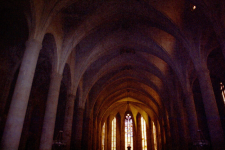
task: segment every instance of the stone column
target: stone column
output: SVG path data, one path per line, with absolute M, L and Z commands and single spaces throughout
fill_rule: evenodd
M 192 144 L 195 140 L 199 139 L 198 138 L 198 133 L 197 135 L 198 127 L 198 122 L 196 110 L 194 100 L 193 93 L 190 88 L 185 94 L 185 103 L 188 119 L 188 123 L 190 134 Z
M 121 149 L 121 118 L 119 114 L 117 114 L 116 117 L 116 149 Z
M 112 120 L 110 116 L 109 116 L 107 120 L 107 128 L 108 126 L 107 130 L 107 134 L 108 132 L 107 137 L 107 150 L 110 150 L 111 148 L 111 143 L 112 139 L 111 141 L 112 129 Z
M 171 149 L 172 149 L 171 144 L 172 143 L 171 139 L 171 135 L 169 121 L 168 115 L 166 112 L 166 115 L 164 119 L 165 121 L 165 127 L 164 125 L 165 129 L 166 143 L 166 148 Z
M 48 96 L 46 104 L 45 113 L 43 124 L 42 133 L 40 143 L 40 150 L 49 150 L 52 148 L 54 131 L 55 125 L 56 116 L 58 103 L 58 100 L 60 88 L 61 83 L 62 75 L 56 72 L 52 72 L 50 84 L 49 89 Z
M 154 150 L 154 141 L 153 128 L 153 123 L 150 119 L 149 121 L 149 125 L 150 131 L 149 137 L 150 135 L 150 143 L 151 143 L 149 147 L 150 147 L 150 150 Z
M 108 129 L 107 119 L 105 122 L 105 137 L 104 146 L 104 150 L 107 150 L 107 134 L 108 136 L 107 127 Z
M 31 121 L 32 116 L 33 114 L 35 103 L 35 101 L 37 101 L 35 98 L 33 99 L 31 99 L 29 100 L 33 102 L 29 102 L 28 105 L 26 113 L 26 115 L 24 123 L 22 132 L 19 146 L 19 149 L 23 150 L 26 149 L 27 140 L 29 139 L 29 132 Z
M 97 126 L 98 124 L 97 133 L 97 150 L 99 150 L 101 147 L 101 129 L 100 131 L 101 127 L 101 123 L 99 122 L 101 122 L 99 118 L 98 117 Z
M 75 144 L 76 150 L 81 150 L 82 146 L 81 148 L 82 141 L 82 137 L 83 125 L 83 118 L 84 108 L 78 108 L 76 113 L 75 122 L 76 123 L 75 126 L 75 135 L 76 133 L 75 138 Z
M 163 123 L 162 119 L 162 117 L 159 124 L 161 131 L 160 129 L 161 137 L 161 149 L 164 150 L 165 150 L 165 143 L 164 130 L 163 124 L 162 121 Z
M 141 124 L 141 115 L 139 114 L 138 113 L 136 119 L 137 117 L 137 149 L 141 149 L 140 150 L 142 149 L 142 137 Z
M 98 118 L 94 117 L 93 122 L 93 132 L 92 145 L 92 149 L 95 150 L 97 149 L 97 119 Z M 106 131 L 107 133 L 107 129 L 106 127 Z M 106 124 L 107 126 L 107 121 Z M 106 137 L 107 139 L 107 136 Z
M 158 121 L 159 120 L 155 121 L 156 130 L 157 136 L 157 145 L 158 149 L 162 150 L 160 149 L 162 149 L 161 144 L 162 143 L 161 140 L 161 134 L 160 130 L 161 132 L 160 126 Z
M 146 122 L 146 132 L 147 136 L 146 134 L 147 140 L 147 150 L 152 150 L 152 142 L 151 144 L 152 136 L 151 122 L 149 115 L 148 118 Z
M 207 68 L 207 66 L 203 66 L 201 67 L 196 67 L 196 69 L 200 86 L 205 110 L 207 121 L 208 126 L 211 140 L 211 142 L 213 149 L 219 149 L 217 150 L 225 149 L 225 144 L 223 131 L 219 114 L 215 97 L 213 90 L 211 81 L 209 73 L 209 71 Z
M 120 140 L 121 138 L 121 149 L 124 149 L 125 147 L 125 122 L 124 113 L 121 117 L 121 133 L 120 136 L 121 134 Z
M 18 149 L 19 144 L 25 116 L 28 102 L 31 88 L 35 70 L 38 58 L 38 57 L 42 44 L 41 42 L 34 39 L 33 39 L 26 42 L 26 48 L 21 65 L 15 88 L 7 118 L 1 144 L 1 149 L 6 150 L 13 150 Z
M 82 141 L 82 150 L 88 150 L 89 147 L 88 146 L 90 142 L 90 138 L 91 140 L 90 135 L 90 123 L 89 119 L 90 121 L 90 117 L 85 115 L 83 122 L 83 131 L 82 138 L 83 136 Z M 101 132 L 100 133 L 101 135 Z
M 172 99 L 171 99 L 173 102 L 173 112 L 176 113 L 176 118 L 178 126 L 178 129 L 175 130 L 178 130 L 179 138 L 178 146 L 182 147 L 182 149 L 187 149 L 188 145 L 188 141 L 190 140 L 190 135 L 189 137 L 188 131 L 185 124 L 185 120 L 187 120 L 186 113 L 185 115 L 185 110 L 183 104 L 182 98 L 181 91 L 179 87 L 180 87 L 178 81 L 174 83 L 176 84 L 175 85 L 172 94 Z M 159 129 L 161 130 L 161 137 L 163 137 L 162 133 L 161 122 L 160 123 Z M 161 121 L 160 119 L 159 121 Z
M 188 135 L 187 130 L 185 128 L 185 122 L 184 122 L 186 118 L 185 117 L 184 110 L 181 100 L 181 98 L 178 94 L 176 99 L 175 97 L 174 104 L 175 107 L 173 108 L 176 110 L 174 110 L 176 114 L 176 116 L 178 127 L 176 130 L 178 130 L 179 136 L 179 143 L 178 145 L 184 149 L 186 148 L 187 149 L 188 145 L 188 141 L 190 138 Z M 159 127 L 158 128 L 162 130 L 159 125 Z
M 63 132 L 64 130 L 63 135 L 63 139 L 66 144 L 66 150 L 69 150 L 70 148 L 71 137 L 72 129 L 73 116 L 74 110 L 75 95 L 71 94 L 69 94 L 67 98 L 66 106 L 65 115 L 64 123 Z
M 89 124 L 89 138 L 88 147 L 89 149 L 93 149 L 92 145 L 93 137 L 93 119 L 94 118 L 90 117 Z
M 133 145 L 132 149 L 134 150 L 138 149 L 137 146 L 137 142 L 138 140 L 137 135 L 138 137 L 137 132 L 137 121 L 135 122 L 133 114 L 130 116 L 132 116 L 133 128 Z
M 179 139 L 179 134 L 177 128 L 178 130 L 178 125 L 177 121 L 176 117 L 177 118 L 175 111 L 174 111 L 175 109 L 173 105 L 173 101 L 171 99 L 170 103 L 169 116 L 170 116 L 169 119 L 170 130 L 171 136 L 171 146 L 169 146 L 175 149 L 178 149 Z

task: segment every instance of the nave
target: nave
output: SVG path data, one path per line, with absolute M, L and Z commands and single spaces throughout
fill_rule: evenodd
M 220 0 L 9 0 L 0 2 L 0 141 L 0 150 L 52 150 L 56 149 L 73 150 L 125 150 L 129 147 L 133 150 L 189 150 L 206 149 L 221 150 L 225 149 L 225 54 L 225 0 Z

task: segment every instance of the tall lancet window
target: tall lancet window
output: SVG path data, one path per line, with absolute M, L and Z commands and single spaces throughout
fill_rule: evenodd
M 224 86 L 222 82 L 220 82 L 220 90 L 222 91 L 222 95 L 224 103 L 225 106 L 225 90 Z
M 112 141 L 111 146 L 111 150 L 116 150 L 116 117 L 114 117 L 114 119 L 112 121 L 112 138 L 111 136 Z
M 105 124 L 104 122 L 102 129 L 102 150 L 104 150 L 105 144 Z
M 141 117 L 141 124 L 142 138 L 142 150 L 147 150 L 147 143 L 146 130 L 146 123 L 143 117 Z
M 131 150 L 133 149 L 133 123 L 132 118 L 130 114 L 127 114 L 125 118 L 125 150 L 127 150 L 127 147 L 130 146 L 131 148 Z
M 154 146 L 154 150 L 157 150 L 157 138 L 156 131 L 156 127 L 153 121 L 153 132 Z

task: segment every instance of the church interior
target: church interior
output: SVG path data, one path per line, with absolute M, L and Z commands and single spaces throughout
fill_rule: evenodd
M 220 150 L 225 149 L 225 44 L 225 0 L 219 0 L 67 0 L 8 0 L 0 2 L 0 142 L 0 149 L 5 150 L 101 150 L 198 150 L 202 149 L 213 150 Z

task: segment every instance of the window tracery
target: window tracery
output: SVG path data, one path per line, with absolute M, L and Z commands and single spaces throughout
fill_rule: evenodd
M 133 123 L 132 118 L 130 114 L 127 114 L 125 118 L 125 150 L 127 150 L 127 148 L 129 145 L 132 149 L 133 147 Z

